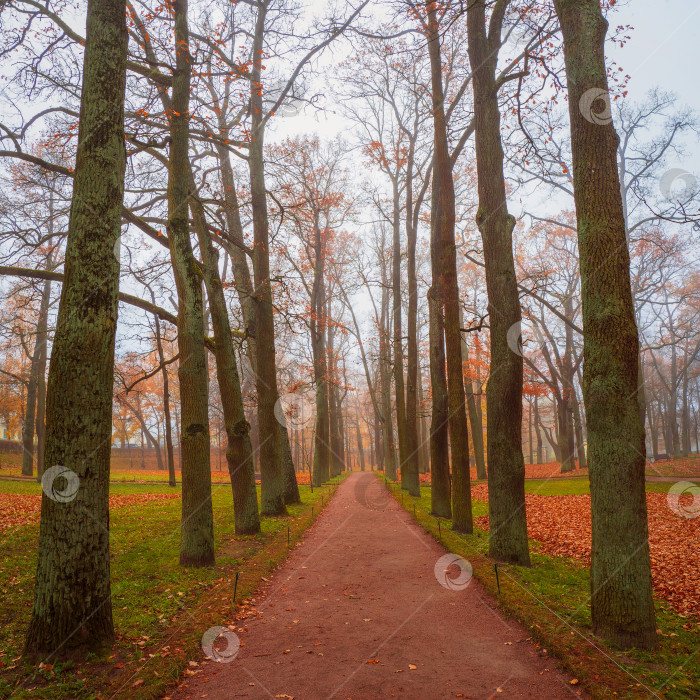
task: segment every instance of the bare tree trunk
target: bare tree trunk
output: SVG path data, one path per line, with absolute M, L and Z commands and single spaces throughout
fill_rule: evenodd
M 364 452 L 361 433 L 360 426 L 360 421 L 359 412 L 356 407 L 355 417 L 356 419 L 355 423 L 356 425 L 356 438 L 358 447 L 358 451 L 360 466 L 360 470 L 364 472 L 366 467 L 365 462 Z
M 574 386 L 573 349 L 573 330 L 569 324 L 565 324 L 565 346 L 561 369 L 562 381 L 562 409 L 563 427 L 566 438 L 566 447 L 560 442 L 562 446 L 562 459 L 561 472 L 574 471 L 576 465 L 574 461 L 576 452 L 573 417 Z M 572 297 L 569 293 L 565 298 L 563 305 L 566 318 L 573 319 L 573 306 Z
M 686 338 L 685 361 L 685 366 L 683 371 L 682 388 L 682 402 L 681 431 L 682 457 L 688 457 L 691 451 L 690 440 L 690 414 L 688 400 L 688 392 L 689 384 L 688 380 L 689 374 L 689 364 L 687 361 L 688 347 L 688 341 Z
M 393 214 L 392 229 L 393 233 L 392 258 L 392 272 L 391 277 L 393 309 L 393 370 L 395 393 L 395 400 L 401 488 L 407 489 L 406 475 L 407 461 L 408 455 L 406 441 L 406 402 L 404 380 L 404 360 L 402 336 L 401 262 L 400 227 L 399 198 L 397 181 L 393 182 Z
M 411 149 L 406 178 L 406 209 L 408 298 L 407 321 L 407 362 L 405 444 L 406 452 L 402 475 L 405 469 L 405 479 L 401 479 L 410 495 L 420 498 L 419 463 L 419 446 L 418 401 L 417 385 L 418 381 L 417 313 L 418 296 L 416 270 L 416 248 L 417 232 L 413 222 L 413 145 Z
M 174 460 L 174 451 L 172 439 L 172 425 L 170 407 L 170 395 L 169 380 L 167 368 L 165 361 L 160 324 L 158 317 L 154 315 L 156 345 L 161 369 L 163 388 L 163 401 L 165 424 L 165 434 L 166 456 L 169 479 L 169 486 L 176 487 L 176 478 Z M 155 303 L 155 296 L 152 294 L 153 303 Z
M 543 464 L 543 445 L 542 436 L 540 430 L 540 419 L 538 401 L 538 396 L 535 394 L 534 401 L 534 426 L 536 438 L 537 454 L 537 464 Z
M 157 463 L 157 468 L 160 470 L 164 469 L 161 451 L 157 440 L 151 433 L 147 426 L 141 409 L 140 392 L 137 392 L 137 402 L 136 406 L 130 403 L 125 398 L 119 399 L 131 412 L 136 419 L 140 427 L 141 439 L 141 468 L 145 470 L 145 443 L 147 442 L 151 448 L 155 451 Z
M 436 270 L 438 257 L 433 253 L 433 286 L 428 292 L 429 321 L 430 365 L 432 396 L 432 410 L 430 434 L 431 498 L 431 513 L 439 517 L 450 518 L 452 513 L 451 506 L 451 490 L 449 466 L 448 407 L 447 387 L 445 373 L 445 354 L 441 307 L 440 276 Z
M 50 280 L 46 280 L 43 286 L 35 335 L 35 342 L 31 360 L 30 379 L 28 384 L 26 408 L 23 436 L 23 453 L 22 474 L 31 476 L 33 472 L 34 441 L 35 429 L 38 436 L 40 424 L 42 428 L 41 442 L 43 442 L 43 430 L 45 403 L 45 375 L 47 352 L 47 331 L 51 284 Z M 43 462 L 39 465 L 39 460 L 43 458 L 43 454 L 38 456 L 37 465 L 37 473 L 40 478 L 43 473 Z M 51 255 L 46 259 L 46 268 L 51 267 Z M 43 445 L 38 445 L 39 450 L 43 450 Z
M 178 369 L 181 410 L 181 442 L 182 514 L 180 564 L 184 566 L 211 566 L 215 561 L 211 484 L 210 441 L 208 406 L 208 371 L 204 339 L 202 273 L 193 254 L 189 232 L 188 193 L 190 167 L 189 158 L 189 110 L 191 59 L 188 46 L 187 0 L 173 0 L 176 56 L 176 70 L 173 76 L 170 123 L 171 140 L 169 158 L 168 199 L 168 235 L 178 298 L 178 340 L 179 358 Z
M 430 433 L 424 406 L 423 378 L 419 366 L 418 379 L 418 396 L 419 412 L 418 425 L 420 426 L 419 465 L 419 473 L 424 474 L 430 472 Z
M 475 462 L 478 479 L 486 479 L 487 477 L 484 455 L 483 436 L 483 432 L 480 414 L 477 410 L 472 381 L 470 377 L 465 382 L 467 405 L 468 413 L 471 425 L 471 431 Z M 463 335 L 462 340 L 462 358 L 465 365 L 469 366 L 469 353 L 466 339 Z M 460 325 L 462 325 L 462 314 L 460 308 Z
M 218 253 L 214 247 L 207 229 L 204 209 L 196 194 L 193 174 L 190 169 L 190 186 L 192 190 L 190 205 L 198 239 L 214 334 L 216 369 L 227 439 L 226 459 L 232 487 L 235 527 L 235 535 L 255 534 L 260 531 L 254 464 L 250 435 L 250 426 L 245 418 L 240 381 L 237 368 L 228 313 L 218 266 Z
M 605 60 L 605 38 L 607 27 L 598 0 L 554 0 L 563 35 L 569 99 L 574 188 L 580 258 L 584 339 L 583 392 L 587 419 L 592 516 L 591 609 L 594 631 L 623 647 L 654 647 L 657 639 L 651 577 L 645 487 L 645 436 L 638 403 L 639 343 L 630 283 L 630 266 L 616 157 L 619 140 L 611 120 L 593 111 L 594 97 L 609 99 Z
M 386 477 L 392 481 L 396 480 L 397 475 L 396 468 L 396 456 L 392 420 L 391 393 L 391 345 L 389 341 L 390 335 L 388 331 L 388 317 L 389 297 L 386 290 L 387 282 L 384 268 L 382 265 L 382 282 L 381 315 L 379 333 L 379 341 L 380 345 L 379 360 L 383 421 L 382 420 L 383 437 L 384 468 Z
M 428 20 L 429 24 L 428 49 L 430 59 L 435 153 L 433 179 L 433 188 L 437 192 L 435 213 L 431 221 L 432 234 L 438 241 L 444 321 L 445 346 L 447 363 L 448 421 L 452 468 L 452 528 L 459 532 L 469 533 L 473 532 L 466 400 L 463 377 L 459 292 L 457 278 L 455 228 L 455 200 L 451 161 L 448 144 L 442 81 L 442 63 L 435 0 L 427 0 Z
M 533 464 L 533 431 L 532 408 L 532 403 L 530 399 L 528 399 L 528 454 L 529 464 Z
M 277 515 L 286 514 L 285 499 L 285 487 L 278 421 L 275 416 L 275 406 L 279 398 L 277 386 L 273 307 L 269 263 L 269 229 L 264 172 L 263 143 L 264 137 L 263 106 L 261 80 L 261 69 L 264 51 L 264 34 L 268 3 L 262 2 L 257 5 L 258 12 L 253 43 L 251 74 L 251 140 L 249 146 L 249 165 L 254 238 L 253 265 L 255 287 L 254 294 L 256 313 L 256 382 L 258 398 L 259 446 L 261 481 L 261 507 L 263 515 Z
M 567 409 L 568 403 L 565 397 L 557 396 L 556 401 L 557 421 L 556 419 L 558 444 L 560 457 L 560 467 L 561 473 L 567 473 L 573 470 L 574 466 L 572 462 L 573 454 L 573 446 L 569 441 L 570 436 L 569 434 L 567 416 Z M 561 387 L 565 391 L 565 387 Z
M 114 641 L 110 585 L 109 540 L 109 481 L 114 353 L 118 303 L 119 262 L 113 252 L 120 230 L 126 156 L 123 121 L 127 47 L 126 8 L 123 0 L 89 0 L 77 153 L 65 262 L 65 271 L 49 373 L 46 414 L 46 461 L 60 471 L 44 475 L 34 601 L 24 649 L 25 656 L 64 654 L 69 648 L 82 645 L 94 652 Z
M 573 414 L 574 425 L 576 445 L 579 469 L 587 469 L 587 464 L 586 452 L 584 444 L 583 432 L 579 402 L 575 392 L 572 392 L 571 402 L 571 406 Z
M 27 391 L 22 432 L 22 441 L 23 449 L 21 474 L 27 476 L 33 476 L 34 446 L 35 416 L 36 412 L 37 376 L 40 349 L 36 343 L 31 356 L 30 369 L 30 376 L 27 385 Z
M 246 345 L 248 359 L 253 369 L 257 366 L 257 358 L 255 338 L 256 320 L 256 307 L 240 216 L 239 207 L 229 152 L 224 142 L 229 137 L 222 112 L 220 125 L 222 138 L 216 141 L 225 203 L 224 211 L 228 230 L 223 242 L 231 258 L 235 285 L 242 311 L 247 334 Z M 301 502 L 286 423 L 278 419 L 279 445 L 283 476 L 284 502 L 288 505 Z M 284 417 L 278 411 L 278 418 Z
M 489 534 L 489 555 L 497 560 L 530 566 L 525 507 L 524 480 L 525 473 L 522 449 L 522 410 L 523 358 L 508 347 L 508 331 L 521 323 L 521 314 L 514 263 L 512 236 L 515 220 L 507 209 L 498 99 L 498 87 L 495 79 L 502 21 L 507 2 L 497 2 L 494 6 L 488 37 L 485 22 L 486 0 L 476 0 L 470 4 L 467 15 L 469 63 L 475 67 L 473 80 L 475 133 L 479 202 L 476 220 L 483 242 L 491 343 L 491 367 L 499 370 L 490 374 L 487 389 L 487 451 L 490 529 Z
M 46 426 L 45 421 L 46 399 L 46 368 L 48 360 L 48 340 L 47 323 L 44 323 L 41 332 L 38 332 L 37 339 L 41 338 L 41 349 L 37 374 L 38 378 L 37 393 L 36 427 L 37 443 L 37 480 L 40 481 L 45 469 L 45 448 Z M 45 287 L 45 291 L 50 295 L 50 283 L 46 282 L 49 288 Z
M 328 476 L 332 478 L 342 472 L 343 448 L 341 435 L 340 412 L 338 401 L 338 369 L 336 361 L 334 344 L 335 336 L 334 327 L 327 323 L 327 349 L 328 363 L 327 367 L 328 377 L 328 411 L 330 442 L 330 462 L 328 468 Z M 325 317 L 329 320 L 331 311 L 329 302 L 326 296 L 326 305 L 324 311 Z
M 330 478 L 330 447 L 331 443 L 329 415 L 328 357 L 326 345 L 327 332 L 326 311 L 325 262 L 322 247 L 322 232 L 316 228 L 316 238 L 314 242 L 314 273 L 311 302 L 312 312 L 310 324 L 314 367 L 314 380 L 316 387 L 316 420 L 314 436 L 314 447 L 312 484 L 319 487 Z

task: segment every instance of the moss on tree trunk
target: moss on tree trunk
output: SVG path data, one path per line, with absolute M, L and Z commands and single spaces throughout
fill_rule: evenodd
M 182 510 L 180 563 L 184 566 L 205 566 L 214 564 L 213 512 L 211 498 L 210 441 L 208 407 L 208 373 L 204 340 L 202 284 L 202 273 L 194 257 L 190 240 L 188 208 L 189 182 L 189 110 L 191 59 L 188 46 L 187 0 L 173 0 L 176 56 L 176 69 L 174 73 L 170 114 L 170 143 L 168 185 L 168 236 L 178 299 L 178 347 L 179 351 L 178 374 L 180 386 L 181 418 L 180 437 L 182 481 Z
M 234 508 L 235 533 L 239 535 L 254 534 L 260 531 L 260 527 L 255 480 L 255 467 L 250 435 L 250 427 L 245 417 L 239 376 L 237 368 L 227 307 L 218 266 L 218 255 L 207 229 L 204 208 L 194 192 L 194 176 L 190 169 L 190 183 L 193 193 L 189 200 L 202 257 L 204 277 L 214 333 L 216 369 L 227 439 L 226 459 L 231 482 Z
M 522 408 L 523 358 L 508 346 L 508 331 L 521 321 L 521 315 L 512 248 L 512 232 L 516 222 L 507 209 L 498 99 L 498 88 L 495 80 L 502 14 L 507 3 L 496 3 L 488 37 L 485 23 L 486 1 L 478 0 L 470 4 L 468 11 L 468 51 L 471 66 L 476 66 L 473 78 L 475 133 L 479 204 L 476 220 L 483 241 L 491 346 L 491 369 L 486 391 L 487 399 L 487 450 L 489 505 L 489 555 L 496 559 L 522 565 L 530 565 L 525 508 L 524 479 L 525 474 L 522 450 Z
M 60 466 L 69 477 L 46 478 L 42 499 L 37 572 L 33 606 L 24 652 L 30 656 L 62 655 L 68 648 L 85 644 L 91 651 L 114 640 L 110 583 L 108 506 L 114 351 L 120 264 L 113 251 L 120 232 L 125 163 L 123 120 L 127 41 L 124 0 L 89 0 L 78 143 L 65 263 L 65 272 L 51 359 L 47 389 L 45 458 L 49 467 Z
M 430 0 L 428 4 L 428 51 L 430 59 L 435 154 L 433 176 L 433 187 L 437 194 L 433 199 L 435 207 L 431 220 L 431 237 L 436 241 L 431 250 L 438 258 L 441 285 L 447 371 L 448 424 L 452 466 L 452 517 L 453 529 L 460 532 L 471 533 L 473 529 L 466 401 L 463 379 L 462 350 L 459 292 L 457 278 L 455 228 L 455 199 L 451 159 L 449 153 L 442 81 L 442 66 L 436 5 Z M 432 285 L 435 289 L 435 276 Z
M 568 85 L 574 183 L 581 273 L 584 340 L 583 390 L 588 436 L 588 459 L 592 508 L 591 613 L 595 632 L 624 647 L 653 647 L 657 640 L 652 592 L 645 486 L 645 437 L 638 399 L 639 344 L 630 283 L 630 265 L 616 157 L 619 140 L 610 116 L 600 112 L 609 101 L 604 49 L 607 23 L 603 17 L 598 0 L 554 0 L 562 29 Z

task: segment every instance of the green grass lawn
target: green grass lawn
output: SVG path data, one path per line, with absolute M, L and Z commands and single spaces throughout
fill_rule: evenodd
M 394 485 L 391 492 L 426 530 L 441 541 L 446 548 L 468 560 L 472 564 L 475 576 L 496 599 L 502 611 L 524 623 L 543 654 L 556 656 L 594 697 L 643 698 L 658 696 L 672 700 L 698 697 L 700 685 L 700 628 L 697 621 L 681 617 L 663 601 L 656 600 L 657 626 L 661 630 L 659 648 L 652 652 L 623 652 L 591 634 L 589 570 L 578 562 L 565 558 L 540 554 L 537 542 L 531 541 L 532 568 L 498 564 L 498 582 L 494 564 L 488 557 L 488 532 L 476 529 L 470 537 L 451 532 L 449 521 L 443 519 L 438 529 L 438 520 L 430 514 L 430 487 L 421 487 L 421 499 L 414 499 Z M 552 495 L 589 493 L 587 479 L 527 481 L 526 491 Z M 487 503 L 474 500 L 473 516 L 487 515 Z M 671 483 L 650 483 L 647 490 L 666 491 Z
M 19 659 L 31 609 L 39 523 L 5 530 L 0 536 L 0 697 L 83 698 L 121 697 L 146 698 L 162 696 L 169 684 L 176 681 L 189 660 L 201 658 L 200 638 L 210 626 L 233 624 L 240 616 L 239 604 L 259 586 L 261 579 L 282 561 L 289 550 L 287 526 L 292 547 L 328 500 L 336 485 L 310 490 L 309 486 L 300 486 L 303 505 L 289 507 L 289 517 L 264 518 L 260 535 L 235 538 L 231 485 L 213 485 L 217 566 L 203 569 L 184 569 L 178 566 L 181 499 L 112 509 L 110 513 L 112 600 L 117 640 L 114 649 L 106 656 L 88 658 L 86 663 L 46 661 L 49 667 L 39 670 Z M 110 484 L 110 494 L 180 493 L 180 487 Z M 29 482 L 1 481 L 0 493 L 40 493 L 40 484 Z M 236 605 L 232 602 L 236 571 L 240 572 Z

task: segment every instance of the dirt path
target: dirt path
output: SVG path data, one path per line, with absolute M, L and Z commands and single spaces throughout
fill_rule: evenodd
M 466 569 L 437 563 L 446 551 L 422 530 L 392 498 L 373 474 L 354 473 L 341 485 L 332 501 L 286 562 L 261 593 L 261 618 L 246 622 L 245 631 L 235 631 L 241 643 L 237 656 L 228 662 L 204 661 L 199 672 L 169 696 L 174 700 L 205 698 L 361 699 L 398 697 L 426 700 L 445 698 L 577 698 L 579 691 L 569 684 L 570 677 L 557 671 L 555 660 L 540 656 L 525 629 L 495 612 L 493 601 Z M 226 654 L 222 638 L 213 647 Z

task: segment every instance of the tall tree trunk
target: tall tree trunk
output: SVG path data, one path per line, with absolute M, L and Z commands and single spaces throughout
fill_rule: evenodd
M 560 466 L 561 473 L 568 473 L 574 469 L 573 458 L 573 453 L 574 447 L 570 440 L 570 435 L 568 427 L 568 402 L 565 396 L 557 396 L 556 401 L 557 418 L 556 422 L 557 428 L 557 434 L 561 465 Z M 566 387 L 562 387 L 562 391 L 566 391 Z
M 356 434 L 356 438 L 358 447 L 358 451 L 360 466 L 360 470 L 364 472 L 366 469 L 365 461 L 364 452 L 361 433 L 360 426 L 360 421 L 359 410 L 356 409 L 355 416 Z
M 397 476 L 396 467 L 396 456 L 392 420 L 391 393 L 391 348 L 388 317 L 389 297 L 387 293 L 387 283 L 385 271 L 382 264 L 382 283 L 381 314 L 379 332 L 379 362 L 382 408 L 382 419 L 384 467 L 386 477 L 391 481 L 395 481 Z
M 214 247 L 207 229 L 204 209 L 196 194 L 193 174 L 190 169 L 190 186 L 192 190 L 190 204 L 203 263 L 203 270 L 214 334 L 216 369 L 227 439 L 226 459 L 232 487 L 235 528 L 235 535 L 254 534 L 260 531 L 254 464 L 250 435 L 250 426 L 245 418 L 240 381 L 237 368 L 228 313 L 218 266 L 218 253 Z
M 650 440 L 651 444 L 652 458 L 655 461 L 658 457 L 658 423 L 654 411 L 653 402 L 647 402 L 647 419 L 651 436 Z
M 418 377 L 418 396 L 419 414 L 418 423 L 420 427 L 420 440 L 419 453 L 420 457 L 419 464 L 419 472 L 424 474 L 430 472 L 430 436 L 426 413 L 424 409 L 424 403 L 423 380 L 422 373 L 419 366 Z
M 587 464 L 586 451 L 584 443 L 582 422 L 579 402 L 575 392 L 572 390 L 571 403 L 571 408 L 573 416 L 578 464 L 579 469 L 587 469 Z
M 38 315 L 34 346 L 31 363 L 30 378 L 28 386 L 23 438 L 23 453 L 22 474 L 31 476 L 33 472 L 34 439 L 35 431 L 38 436 L 40 423 L 43 429 L 45 405 L 45 375 L 47 352 L 47 339 L 48 311 L 50 300 L 51 281 L 46 280 L 43 286 Z M 40 479 L 43 470 L 43 463 L 39 465 L 39 459 L 44 455 L 38 455 L 37 466 L 37 473 Z M 48 255 L 45 268 L 50 269 L 52 257 Z M 43 444 L 37 447 L 43 450 Z M 43 434 L 40 439 L 43 443 Z
M 536 438 L 537 460 L 537 464 L 543 464 L 543 442 L 540 427 L 540 419 L 538 401 L 538 396 L 535 394 L 534 401 L 534 426 Z
M 41 333 L 38 332 L 38 338 L 41 337 L 41 349 L 37 374 L 38 378 L 37 395 L 36 427 L 37 443 L 37 480 L 40 481 L 45 469 L 45 448 L 46 426 L 45 421 L 46 399 L 46 368 L 48 360 L 48 348 L 47 315 L 46 320 L 41 327 L 42 329 Z M 50 282 L 47 282 L 44 289 L 45 293 L 50 297 Z
M 471 426 L 471 431 L 475 462 L 478 479 L 486 479 L 487 477 L 484 455 L 483 436 L 483 432 L 480 414 L 477 410 L 473 387 L 473 382 L 470 375 L 465 381 L 465 385 L 467 404 L 467 408 Z M 462 339 L 462 359 L 465 366 L 470 367 L 469 360 L 469 352 L 466 340 L 463 334 Z M 462 325 L 462 314 L 460 308 L 460 325 Z
M 392 272 L 391 276 L 393 311 L 393 371 L 395 391 L 395 401 L 401 487 L 406 490 L 407 486 L 406 478 L 408 453 L 407 449 L 406 402 L 404 380 L 404 360 L 402 336 L 401 262 L 400 219 L 398 185 L 395 179 L 393 184 L 392 259 Z
M 84 645 L 93 652 L 114 639 L 110 585 L 108 504 L 114 355 L 120 265 L 113 252 L 119 235 L 124 186 L 125 154 L 123 121 L 127 47 L 126 8 L 123 0 L 89 0 L 77 153 L 65 262 L 65 271 L 49 373 L 46 418 L 46 462 L 57 467 L 59 474 L 47 470 L 44 476 L 34 601 L 24 649 L 27 656 L 63 654 L 69 647 Z
M 238 201 L 229 151 L 224 142 L 229 137 L 222 110 L 220 125 L 222 138 L 216 141 L 225 203 L 224 211 L 228 230 L 224 243 L 231 258 L 235 285 L 241 307 L 247 334 L 246 346 L 248 359 L 252 367 L 256 368 L 257 358 L 255 339 L 256 315 L 256 307 L 243 233 Z M 280 457 L 282 462 L 284 501 L 287 505 L 301 502 L 289 438 L 289 433 L 282 415 L 278 413 L 278 425 Z
M 168 185 L 168 237 L 178 299 L 178 346 L 179 352 L 178 373 L 180 389 L 181 417 L 180 447 L 181 452 L 182 507 L 180 565 L 185 566 L 211 566 L 215 561 L 212 501 L 211 496 L 210 438 L 208 408 L 208 371 L 204 338 L 202 272 L 193 254 L 189 231 L 188 196 L 190 167 L 189 156 L 189 108 L 191 64 L 186 0 L 174 0 L 173 5 L 176 55 L 176 67 L 173 78 L 170 118 L 170 142 Z
M 42 295 L 42 309 L 45 304 L 45 312 L 40 316 L 37 328 L 37 341 L 40 345 L 39 364 L 37 368 L 37 376 L 38 380 L 37 387 L 36 432 L 37 440 L 37 479 L 40 483 L 45 469 L 45 448 L 46 426 L 45 421 L 46 399 L 46 370 L 48 359 L 48 309 L 50 305 L 51 281 L 47 279 L 44 284 Z M 49 235 L 54 236 L 54 205 L 53 194 L 49 195 Z M 53 266 L 53 252 L 47 258 L 47 269 Z
M 656 626 L 652 594 L 645 486 L 645 437 L 637 399 L 639 343 L 630 283 L 630 262 L 626 240 L 616 156 L 619 140 L 611 120 L 594 114 L 592 96 L 608 96 L 604 48 L 607 26 L 598 0 L 554 0 L 562 30 L 568 87 L 574 186 L 581 271 L 584 342 L 583 391 L 587 419 L 592 516 L 591 609 L 594 631 L 623 647 L 653 647 L 656 643 Z
M 442 66 L 439 31 L 435 0 L 427 0 L 428 20 L 429 24 L 428 51 L 430 58 L 435 157 L 434 161 L 433 188 L 437 193 L 435 214 L 431 221 L 432 234 L 438 241 L 444 321 L 445 346 L 447 362 L 448 422 L 452 467 L 452 517 L 453 529 L 459 532 L 472 533 L 473 526 L 470 481 L 469 448 L 465 390 L 463 381 L 462 344 L 460 321 L 460 306 L 457 276 L 455 230 L 455 200 L 451 161 L 448 145 L 442 79 Z
M 30 377 L 27 386 L 27 391 L 22 436 L 23 451 L 22 458 L 22 466 L 21 471 L 22 475 L 33 476 L 35 416 L 36 411 L 37 377 L 40 349 L 35 341 L 30 364 Z
M 122 399 L 125 406 L 129 409 L 136 419 L 139 424 L 141 437 L 141 468 L 145 470 L 145 442 L 155 451 L 157 463 L 157 468 L 160 470 L 164 469 L 161 451 L 157 439 L 152 435 L 147 426 L 141 409 L 140 400 L 140 392 L 137 392 L 138 402 L 136 406 L 129 403 L 126 399 Z
M 170 406 L 170 396 L 169 379 L 163 347 L 160 322 L 157 316 L 154 316 L 156 345 L 161 369 L 163 388 L 163 402 L 165 426 L 165 435 L 166 457 L 169 480 L 169 486 L 176 487 L 176 478 L 174 460 L 174 451 L 172 437 L 172 426 Z M 155 304 L 155 298 L 152 294 L 153 303 Z
M 487 452 L 490 530 L 489 535 L 489 555 L 495 559 L 526 566 L 530 565 L 525 507 L 524 480 L 525 473 L 522 449 L 522 412 L 523 358 L 508 347 L 508 330 L 522 322 L 514 264 L 512 236 L 515 220 L 507 209 L 497 85 L 495 80 L 502 22 L 508 2 L 495 3 L 488 37 L 485 22 L 486 0 L 476 0 L 469 5 L 467 19 L 469 60 L 474 69 L 473 81 L 475 134 L 479 203 L 476 220 L 483 242 L 491 343 L 491 372 L 487 386 Z
M 279 447 L 282 463 L 283 487 L 284 503 L 287 505 L 298 504 L 302 503 L 296 476 L 295 462 L 293 458 L 289 435 L 285 417 L 281 415 L 281 420 L 278 421 L 278 429 Z
M 254 238 L 253 265 L 255 287 L 254 294 L 256 313 L 256 383 L 258 399 L 259 446 L 261 481 L 261 509 L 263 515 L 277 515 L 286 514 L 285 499 L 285 486 L 280 441 L 279 424 L 275 416 L 275 406 L 279 398 L 277 386 L 274 328 L 274 317 L 269 262 L 269 228 L 264 171 L 263 143 L 265 126 L 262 93 L 261 75 L 264 50 L 264 37 L 268 3 L 259 2 L 253 45 L 250 85 L 251 125 L 251 140 L 249 146 L 249 165 Z
M 450 518 L 452 513 L 451 506 L 451 490 L 449 464 L 448 407 L 447 387 L 445 373 L 445 354 L 440 283 L 440 276 L 437 270 L 438 258 L 431 243 L 431 255 L 433 271 L 433 285 L 428 292 L 429 324 L 430 368 L 432 395 L 432 409 L 430 433 L 431 501 L 431 513 L 439 517 Z
M 328 476 L 332 478 L 342 472 L 343 446 L 341 436 L 341 430 L 338 400 L 338 370 L 334 348 L 335 332 L 333 326 L 327 322 L 327 347 L 328 397 L 328 408 L 330 443 L 330 460 Z M 325 317 L 330 320 L 331 312 L 329 300 L 326 295 Z
M 317 227 L 314 245 L 314 274 L 311 299 L 312 313 L 310 322 L 313 358 L 314 362 L 314 380 L 316 387 L 316 419 L 314 437 L 313 469 L 312 482 L 314 486 L 320 486 L 330 478 L 330 434 L 329 411 L 328 360 L 326 345 L 327 330 L 326 315 L 325 258 L 322 246 L 322 232 Z
M 574 387 L 573 348 L 573 329 L 569 324 L 565 324 L 565 347 L 561 370 L 563 382 L 562 391 L 562 408 L 563 426 L 566 437 L 566 450 L 561 442 L 562 448 L 562 461 L 561 472 L 567 472 L 575 470 L 575 441 L 573 415 Z M 566 318 L 573 320 L 573 301 L 570 293 L 565 297 L 563 305 Z
M 532 402 L 528 398 L 528 463 L 533 465 L 533 431 L 532 408 Z
M 417 310 L 418 296 L 416 270 L 416 248 L 417 232 L 412 220 L 413 208 L 412 184 L 413 178 L 413 148 L 411 148 L 410 166 L 406 177 L 406 208 L 408 297 L 407 320 L 407 366 L 405 431 L 406 453 L 404 466 L 405 474 L 404 484 L 411 496 L 420 497 L 419 465 L 419 440 L 420 434 L 418 418 L 418 351 L 417 328 Z
M 691 451 L 690 442 L 690 414 L 688 400 L 688 392 L 689 384 L 688 380 L 689 372 L 689 363 L 687 362 L 688 348 L 688 342 L 686 339 L 686 350 L 684 360 L 686 360 L 685 366 L 683 371 L 682 388 L 682 418 L 681 431 L 682 457 L 688 457 Z
M 372 443 L 373 447 L 373 458 L 372 460 L 373 470 L 376 465 L 377 470 L 381 470 L 384 466 L 383 443 L 382 422 L 379 418 L 376 412 L 375 413 L 373 424 L 373 439 Z
M 342 473 L 344 466 L 345 456 L 345 449 L 343 429 L 343 424 L 339 393 L 337 386 L 333 385 L 331 389 L 330 398 L 331 408 L 331 424 L 332 428 L 331 439 L 332 448 L 331 471 L 330 477 L 335 477 Z

